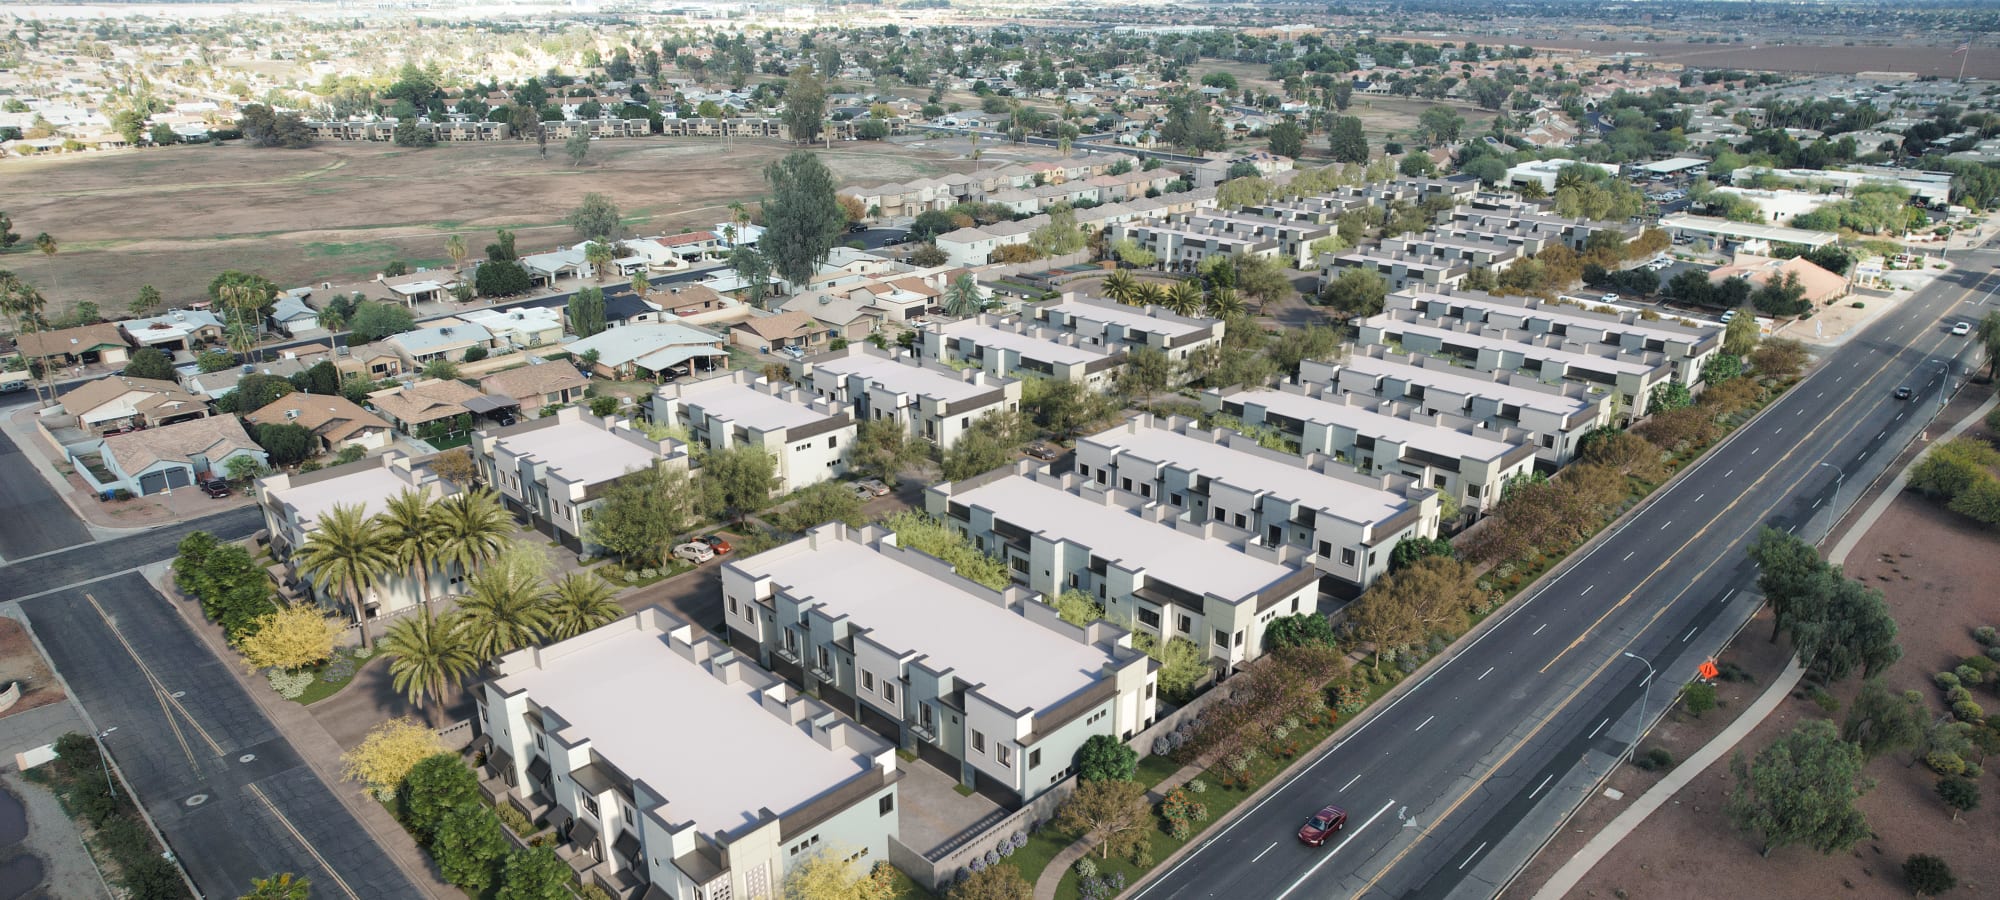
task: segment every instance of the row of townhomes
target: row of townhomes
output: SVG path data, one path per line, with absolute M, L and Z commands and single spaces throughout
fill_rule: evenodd
M 540 128 L 550 140 L 564 140 L 581 133 L 594 139 L 642 137 L 658 134 L 680 137 L 731 136 L 791 139 L 790 128 L 778 117 L 662 119 L 658 131 L 648 118 L 607 117 L 573 118 L 542 121 Z M 534 138 L 534 132 L 515 132 L 510 123 L 456 117 L 440 122 L 420 117 L 412 123 L 417 139 L 452 143 L 502 141 L 512 138 Z M 353 142 L 393 142 L 401 123 L 393 118 L 345 120 L 308 119 L 304 122 L 313 140 Z M 828 119 L 822 125 L 822 139 L 847 140 L 860 136 L 863 119 Z M 891 117 L 881 120 L 890 136 L 908 133 L 910 122 L 905 117 Z
M 1033 233 L 1049 222 L 1047 213 L 1022 208 L 1017 213 L 1036 213 L 1025 218 L 957 229 L 938 236 L 934 242 L 954 266 L 976 266 L 988 263 L 995 252 L 1004 247 L 1029 244 Z M 1185 192 L 1102 203 L 1095 206 L 1074 208 L 1073 215 L 1079 226 L 1089 231 L 1102 231 L 1118 223 L 1137 219 L 1215 208 L 1214 188 L 1199 188 Z M 1050 200 L 1041 210 L 1060 202 L 1073 202 L 1080 197 L 1064 196 Z
M 1559 243 L 1580 251 L 1592 234 L 1610 229 L 1628 240 L 1642 231 L 1639 224 L 1570 219 L 1523 210 L 1484 211 L 1462 206 L 1442 215 L 1435 228 L 1420 235 L 1405 235 L 1335 253 L 1320 254 L 1317 262 L 1323 284 L 1350 268 L 1377 273 L 1391 289 L 1450 290 L 1459 287 L 1474 269 L 1487 269 L 1497 274 L 1546 246 Z

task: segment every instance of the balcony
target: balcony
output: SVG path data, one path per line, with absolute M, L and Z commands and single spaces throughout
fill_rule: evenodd
M 913 720 L 906 720 L 904 724 L 909 732 L 925 742 L 932 743 L 937 742 L 937 735 L 934 729 L 934 725 L 928 726 L 919 721 Z
M 835 680 L 833 672 L 828 669 L 818 667 L 814 667 L 809 670 L 813 677 L 825 682 L 831 682 Z
M 796 665 L 800 663 L 800 658 L 794 650 L 781 646 L 773 650 L 773 655 L 777 658 L 789 664 Z

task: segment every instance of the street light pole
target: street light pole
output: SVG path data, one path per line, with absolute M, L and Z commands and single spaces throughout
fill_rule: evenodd
M 1949 362 L 1939 361 L 1941 369 L 1941 381 L 1939 395 L 1939 404 L 1941 411 L 1948 400 L 1951 373 Z
M 1836 473 L 1836 487 L 1829 511 L 1830 519 L 1823 540 L 1829 536 L 1839 517 L 1838 497 L 1844 482 L 1844 471 L 1839 467 L 1827 462 L 1822 461 L 1817 465 L 1833 469 Z
M 1644 685 L 1640 719 L 1635 726 L 1635 732 L 1627 753 L 1627 759 L 1630 760 L 1636 752 L 1636 746 L 1645 729 L 1645 719 L 1649 706 L 1650 690 L 1651 682 L 1655 679 L 1656 671 L 1651 663 L 1642 657 L 1627 651 L 1621 654 L 1640 662 L 1647 667 L 1648 674 Z
M 117 726 L 113 726 L 94 734 L 100 758 L 100 762 L 107 782 L 107 787 L 110 797 L 115 801 L 117 792 L 116 786 L 108 766 L 108 750 L 104 744 L 104 738 L 117 730 Z

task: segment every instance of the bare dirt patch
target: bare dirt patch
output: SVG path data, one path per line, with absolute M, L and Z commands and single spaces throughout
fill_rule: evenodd
M 171 304 L 197 298 L 217 272 L 231 267 L 260 271 L 284 285 L 365 277 L 392 259 L 434 264 L 445 262 L 445 236 L 461 232 L 475 255 L 500 225 L 517 229 L 522 250 L 538 249 L 569 237 L 560 220 L 588 191 L 611 195 L 637 229 L 672 231 L 720 222 L 730 201 L 751 200 L 763 190 L 762 168 L 793 148 L 777 141 L 638 139 L 595 142 L 586 165 L 575 168 L 556 146 L 545 161 L 528 141 L 415 150 L 377 144 L 323 144 L 301 150 L 260 150 L 236 144 L 0 162 L 0 203 L 23 233 L 50 232 L 62 246 L 54 260 L 20 255 L 4 264 L 35 280 L 56 307 L 88 298 L 110 313 L 123 310 L 143 283 L 158 286 Z M 894 181 L 971 167 L 951 156 L 886 144 L 858 143 L 819 152 L 839 181 Z
M 61 701 L 66 696 L 45 660 L 40 655 L 23 625 L 12 618 L 0 617 L 0 688 L 18 681 L 22 686 L 22 697 L 13 706 L 0 713 L 1 717 Z
M 1933 791 L 1937 777 L 1902 753 L 1875 760 L 1866 773 L 1879 784 L 1859 802 L 1875 834 L 1849 853 L 1826 857 L 1796 847 L 1778 850 L 1768 859 L 1759 858 L 1753 837 L 1734 831 L 1721 811 L 1733 780 L 1724 761 L 1712 766 L 1623 841 L 1581 881 L 1569 897 L 1650 897 L 1729 896 L 1752 884 L 1759 898 L 1817 900 L 1830 896 L 1907 896 L 1899 866 L 1910 853 L 1930 853 L 1943 857 L 1959 876 L 1961 896 L 1991 896 L 2000 890 L 2000 858 L 1992 854 L 1992 836 L 2000 825 L 2000 806 L 1990 800 L 1955 824 Z M 1898 622 L 1905 655 L 1884 677 L 1893 691 L 1917 690 L 1938 714 L 1943 704 L 1929 676 L 1980 650 L 1970 630 L 1982 624 L 2000 624 L 2000 596 L 1988 589 L 2000 576 L 2000 538 L 1913 494 L 1899 497 L 1856 546 L 1847 563 L 1847 573 L 1883 591 Z M 1804 719 L 1827 717 L 1815 703 L 1795 697 L 1787 700 L 1737 748 L 1749 758 Z M 1845 707 L 1860 686 L 1853 678 L 1832 690 Z M 1738 645 L 1763 642 L 1754 622 Z M 1991 707 L 1995 702 L 1989 688 L 1979 688 L 1975 699 Z M 1995 792 L 1992 780 L 1979 779 L 1990 799 Z

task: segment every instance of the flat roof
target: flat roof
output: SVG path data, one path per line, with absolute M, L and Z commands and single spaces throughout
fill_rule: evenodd
M 1300 420 L 1349 428 L 1360 434 L 1401 443 L 1425 451 L 1453 457 L 1488 460 L 1501 458 L 1517 446 L 1512 443 L 1465 433 L 1447 427 L 1421 423 L 1343 403 L 1275 390 L 1251 390 L 1229 395 L 1224 400 L 1236 402 L 1253 402 L 1273 412 Z
M 679 401 L 685 405 L 698 406 L 704 413 L 733 421 L 761 431 L 772 431 L 806 426 L 825 420 L 828 416 L 804 404 L 777 397 L 727 376 L 679 385 Z
M 1839 237 L 1835 233 L 1753 223 L 1741 223 L 1719 218 L 1683 215 L 1670 215 L 1660 221 L 1662 227 L 1711 234 L 1759 239 L 1816 247 L 1835 242 Z
M 1643 375 L 1660 367 L 1613 357 L 1607 357 L 1538 345 L 1521 341 L 1466 332 L 1378 316 L 1364 321 L 1399 334 L 1416 334 L 1434 337 L 1444 341 L 1508 351 L 1539 359 L 1546 359 L 1584 366 L 1595 366 L 1601 371 Z
M 1183 323 L 1170 318 L 1150 316 L 1140 309 L 1129 307 L 1088 303 L 1072 300 L 1063 300 L 1040 307 L 1071 317 L 1119 325 L 1129 328 L 1176 337 L 1206 331 L 1208 326 L 1198 322 Z
M 1120 427 L 1081 440 L 1101 446 L 1120 448 L 1143 460 L 1177 467 L 1248 491 L 1265 492 L 1300 503 L 1346 521 L 1375 525 L 1407 510 L 1411 503 L 1399 494 L 1311 470 L 1306 466 L 1273 459 L 1156 426 Z
M 1703 167 L 1709 165 L 1709 160 L 1702 158 L 1677 157 L 1645 164 L 1639 167 L 1645 171 L 1658 174 L 1668 174 L 1698 167 Z
M 992 391 L 996 385 L 974 383 L 931 369 L 868 353 L 858 353 L 848 356 L 835 356 L 814 363 L 815 370 L 828 372 L 837 376 L 861 376 L 892 391 L 930 397 L 950 402 L 969 399 Z
M 1014 711 L 1047 710 L 1095 684 L 1112 657 L 1101 648 L 1067 637 L 966 590 L 963 584 L 935 577 L 852 540 L 820 534 L 732 564 L 753 576 L 768 576 L 795 598 L 819 601 L 830 616 L 850 616 L 853 625 L 893 651 L 920 654 L 932 669 L 948 669 L 993 701 Z
M 950 496 L 950 500 L 986 508 L 997 518 L 1027 530 L 1088 547 L 1099 557 L 1145 569 L 1150 576 L 1194 593 L 1212 593 L 1232 600 L 1245 598 L 1293 574 L 1290 567 L 1258 559 L 1221 542 L 1178 531 L 1172 525 L 1147 521 L 1120 506 L 1106 505 L 1024 476 L 1011 476 Z
M 1598 329 L 1614 333 L 1625 333 L 1687 343 L 1698 343 L 1708 336 L 1695 329 L 1679 328 L 1643 321 L 1627 323 L 1616 317 L 1569 309 L 1550 303 L 1530 307 L 1465 295 L 1447 295 L 1420 291 L 1415 298 L 1423 302 L 1436 302 L 1518 316 L 1527 319 L 1544 319 L 1552 322 Z
M 498 437 L 493 446 L 519 456 L 531 456 L 545 463 L 548 471 L 576 482 L 595 483 L 615 479 L 631 471 L 655 465 L 662 457 L 652 450 L 578 419 Z
M 678 655 L 660 632 L 635 627 L 593 642 L 587 652 L 571 653 L 496 680 L 501 691 L 523 690 L 536 703 L 570 724 L 567 739 L 587 738 L 597 752 L 633 779 L 647 782 L 667 803 L 667 820 L 692 821 L 703 832 L 719 834 L 759 820 L 761 808 L 783 815 L 873 768 L 870 758 L 848 750 L 828 751 L 801 727 L 788 724 L 762 708 L 756 687 L 746 682 L 723 684 L 700 665 Z
M 1565 416 L 1589 409 L 1594 403 L 1551 391 L 1541 391 L 1464 374 L 1447 367 L 1418 366 L 1366 356 L 1351 356 L 1337 365 L 1341 368 L 1349 368 L 1368 375 L 1404 378 L 1415 383 L 1473 396 L 1483 397 L 1526 408 L 1539 409 Z
M 981 324 L 973 318 L 944 323 L 938 331 L 948 340 L 962 338 L 970 340 L 979 346 L 1010 350 L 1032 359 L 1071 365 L 1087 364 L 1108 358 L 1108 353 L 1086 347 L 1068 344 Z
M 361 505 L 363 517 L 371 517 L 385 509 L 386 501 L 413 486 L 384 465 L 373 465 L 326 479 L 304 484 L 294 483 L 284 488 L 271 491 L 273 496 L 295 509 L 301 526 L 309 531 L 321 516 L 337 506 Z M 434 484 L 431 488 L 433 496 L 439 496 L 445 486 Z

